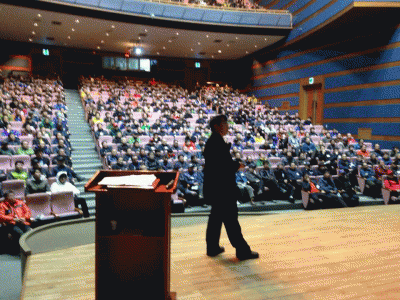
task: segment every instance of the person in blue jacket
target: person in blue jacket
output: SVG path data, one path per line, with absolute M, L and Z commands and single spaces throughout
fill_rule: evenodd
M 323 195 L 323 203 L 324 203 L 329 207 L 347 207 L 347 205 L 343 199 L 342 199 L 334 182 L 329 171 L 326 171 L 323 176 L 319 181 L 317 187 L 321 192 Z

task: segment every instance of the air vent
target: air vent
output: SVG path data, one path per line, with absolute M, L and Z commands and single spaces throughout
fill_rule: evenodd
M 223 41 L 221 39 L 218 39 L 214 40 L 214 43 L 221 43 Z
M 52 21 L 51 23 L 54 25 L 60 26 L 62 23 L 59 21 Z
M 53 37 L 46 37 L 46 40 L 53 41 L 56 39 Z

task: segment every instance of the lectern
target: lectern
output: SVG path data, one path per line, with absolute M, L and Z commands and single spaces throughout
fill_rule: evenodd
M 171 195 L 176 191 L 179 172 L 121 171 L 99 170 L 89 181 L 85 186 L 85 191 L 96 193 L 96 203 L 95 272 L 96 300 L 109 299 L 175 299 L 176 295 L 170 292 L 170 229 Z M 109 186 L 99 185 L 100 181 L 106 177 L 133 175 L 141 174 L 154 174 L 157 178 L 154 182 L 152 188 L 143 188 L 132 186 Z

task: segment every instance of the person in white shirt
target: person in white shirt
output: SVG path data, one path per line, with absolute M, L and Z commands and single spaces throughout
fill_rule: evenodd
M 50 190 L 52 193 L 59 192 L 68 192 L 72 191 L 74 196 L 75 207 L 81 206 L 81 209 L 83 212 L 84 217 L 89 217 L 89 214 L 87 205 L 85 199 L 79 197 L 77 196 L 81 193 L 80 192 L 74 185 L 69 182 L 68 183 L 68 179 L 67 172 L 63 171 L 61 171 L 57 173 L 56 178 L 58 180 L 51 185 Z

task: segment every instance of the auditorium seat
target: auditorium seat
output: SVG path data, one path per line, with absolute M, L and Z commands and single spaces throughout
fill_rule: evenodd
M 2 182 L 2 190 L 3 194 L 5 191 L 13 191 L 15 195 L 15 198 L 23 200 L 25 197 L 25 181 L 23 180 L 6 180 Z
M 0 155 L 0 169 L 5 171 L 5 172 L 9 169 L 11 168 L 11 157 L 13 156 L 5 155 Z
M 41 221 L 54 219 L 54 215 L 52 213 L 50 201 L 51 197 L 49 193 L 34 193 L 36 194 L 31 194 L 27 195 L 25 199 L 26 201 L 26 205 L 28 206 L 32 213 L 32 219 L 41 220 Z
M 70 217 L 77 216 L 81 215 L 82 213 L 78 210 L 75 207 L 74 201 L 74 197 L 72 192 L 54 192 L 56 193 L 51 193 L 51 202 L 52 212 L 56 218 Z

